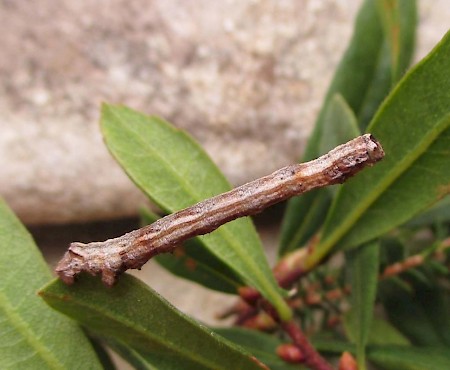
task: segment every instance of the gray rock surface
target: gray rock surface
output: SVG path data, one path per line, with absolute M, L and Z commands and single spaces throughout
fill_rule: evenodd
M 177 0 L 43 1 L 5 0 L 0 3 L 0 21 L 4 30 L 1 38 L 0 71 L 0 193 L 26 223 L 58 223 L 104 219 L 133 215 L 144 198 L 109 155 L 102 141 L 98 126 L 100 101 L 119 102 L 148 113 L 160 115 L 189 132 L 202 143 L 215 161 L 234 184 L 239 184 L 294 161 L 299 157 L 332 74 L 351 34 L 353 18 L 361 1 L 315 0 L 251 0 L 239 1 Z M 421 2 L 418 57 L 423 56 L 445 33 L 450 13 L 446 0 Z

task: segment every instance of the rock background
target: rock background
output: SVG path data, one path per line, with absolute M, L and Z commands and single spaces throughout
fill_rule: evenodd
M 0 4 L 0 21 L 5 31 L 1 36 L 0 73 L 0 193 L 27 224 L 80 222 L 134 215 L 144 198 L 109 155 L 102 141 L 98 126 L 99 106 L 102 101 L 122 103 L 151 114 L 159 115 L 188 131 L 203 144 L 210 155 L 235 185 L 268 173 L 277 168 L 295 161 L 300 155 L 333 72 L 348 42 L 359 1 L 318 0 L 246 0 L 211 1 L 205 0 L 138 0 L 68 1 L 44 0 L 34 3 L 23 0 L 2 0 Z M 421 1 L 418 58 L 428 52 L 446 31 L 450 12 L 446 0 Z

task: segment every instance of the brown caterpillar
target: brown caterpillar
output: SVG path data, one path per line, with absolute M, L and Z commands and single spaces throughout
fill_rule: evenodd
M 73 284 L 76 275 L 84 271 L 94 275 L 101 272 L 103 282 L 109 286 L 113 285 L 120 274 L 129 268 L 139 268 L 155 255 L 171 251 L 188 239 L 211 232 L 226 223 L 237 218 L 258 213 L 269 206 L 313 189 L 343 182 L 367 166 L 373 165 L 384 157 L 384 152 L 379 142 L 371 134 L 365 134 L 337 147 L 321 157 L 305 163 L 288 166 L 276 171 L 269 175 L 258 179 L 174 213 L 160 219 L 150 225 L 113 239 L 85 244 L 76 242 L 72 243 L 55 270 L 59 277 L 67 284 Z

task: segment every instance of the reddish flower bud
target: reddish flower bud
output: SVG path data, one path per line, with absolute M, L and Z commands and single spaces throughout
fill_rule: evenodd
M 339 362 L 339 370 L 358 370 L 358 366 L 355 359 L 354 358 L 349 352 L 343 352 Z
M 301 349 L 296 346 L 292 344 L 283 344 L 279 346 L 278 345 L 276 352 L 279 357 L 285 361 L 289 363 L 303 363 L 305 359 L 305 356 Z
M 272 317 L 267 314 L 263 312 L 249 318 L 242 323 L 242 326 L 248 328 L 263 331 L 269 332 L 274 330 L 277 326 L 276 322 L 272 319 Z
M 327 321 L 327 327 L 329 328 L 333 328 L 337 326 L 341 321 L 340 317 L 336 316 L 331 316 Z
M 257 301 L 261 296 L 257 290 L 251 287 L 244 286 L 237 289 L 240 296 L 243 300 L 251 305 Z

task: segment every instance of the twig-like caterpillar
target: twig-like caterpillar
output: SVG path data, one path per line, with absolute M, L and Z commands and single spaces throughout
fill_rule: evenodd
M 74 283 L 75 276 L 84 271 L 94 275 L 101 272 L 103 282 L 109 286 L 113 285 L 119 275 L 126 270 L 132 268 L 139 268 L 155 255 L 172 251 L 187 239 L 211 232 L 226 223 L 237 218 L 258 213 L 269 206 L 313 189 L 343 182 L 367 166 L 373 165 L 384 157 L 384 152 L 378 141 L 371 134 L 365 134 L 337 147 L 326 154 L 312 161 L 285 167 L 267 176 L 263 177 L 164 217 L 147 226 L 113 239 L 85 244 L 76 242 L 71 244 L 68 250 L 57 266 L 55 271 L 66 284 Z

